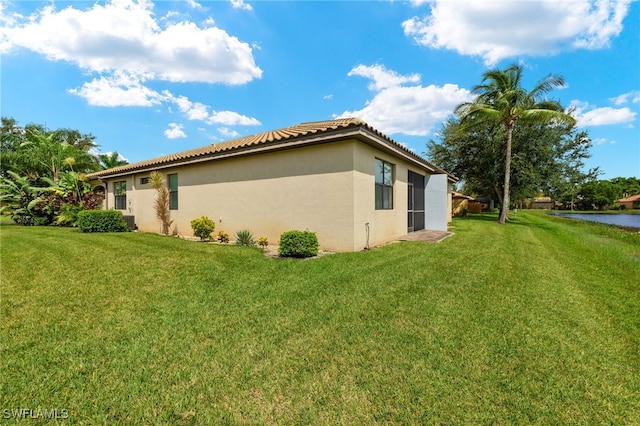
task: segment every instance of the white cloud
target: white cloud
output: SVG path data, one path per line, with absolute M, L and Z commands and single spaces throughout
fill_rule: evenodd
M 186 96 L 181 96 L 175 97 L 171 95 L 168 91 L 163 92 L 167 97 L 167 99 L 175 103 L 178 107 L 181 112 L 190 120 L 198 120 L 203 121 L 207 120 L 209 116 L 208 109 L 209 107 L 201 103 L 197 102 L 193 102 L 189 100 Z
M 111 76 L 94 79 L 90 82 L 85 82 L 81 88 L 68 90 L 71 93 L 80 96 L 86 99 L 89 105 L 110 107 L 123 106 L 151 106 L 160 104 L 166 98 L 159 93 L 152 90 L 142 84 L 145 79 L 141 76 L 130 75 L 124 72 L 116 72 Z
M 423 17 L 416 16 L 402 23 L 405 34 L 413 38 L 417 43 L 431 48 L 452 50 L 461 54 L 481 57 L 488 66 L 494 65 L 502 59 L 520 55 L 546 55 L 574 49 L 596 49 L 609 46 L 610 40 L 622 31 L 622 22 L 627 12 L 630 0 L 579 0 L 567 1 L 545 0 L 518 1 L 502 0 L 488 1 L 466 0 L 452 1 L 436 0 L 431 3 L 431 13 Z M 414 4 L 425 3 L 414 0 Z
M 623 105 L 629 102 L 634 103 L 640 103 L 640 90 L 634 90 L 609 99 L 615 105 Z
M 347 75 L 350 76 L 360 76 L 372 80 L 369 86 L 370 90 L 378 91 L 386 88 L 398 86 L 405 83 L 420 83 L 420 74 L 413 74 L 406 76 L 402 76 L 391 70 L 387 70 L 383 65 L 366 66 L 361 64 L 353 68 Z
M 187 4 L 191 7 L 195 9 L 203 9 L 203 6 L 197 2 L 193 0 L 186 0 Z
M 238 125 L 250 126 L 251 125 L 261 125 L 260 121 L 252 117 L 248 117 L 232 111 L 213 111 L 209 118 L 206 121 L 207 123 L 212 124 L 221 124 L 229 126 Z
M 616 142 L 615 140 L 609 140 L 605 138 L 596 138 L 592 140 L 595 145 L 600 145 L 609 144 L 613 145 L 617 143 Z
M 231 139 L 232 138 L 236 138 L 240 136 L 240 134 L 236 131 L 232 129 L 230 129 L 226 127 L 219 127 L 217 130 L 223 137 Z
M 262 124 L 255 118 L 246 116 L 236 112 L 227 110 L 221 111 L 210 110 L 211 107 L 202 103 L 192 101 L 184 95 L 176 96 L 166 89 L 161 93 L 152 90 L 142 84 L 144 77 L 133 76 L 123 72 L 117 72 L 111 77 L 102 77 L 83 84 L 82 88 L 69 90 L 70 93 L 83 97 L 90 105 L 107 107 L 130 106 L 141 106 L 145 107 L 164 104 L 176 105 L 179 111 L 189 120 L 196 120 L 211 124 L 221 124 L 229 126 L 239 125 L 248 126 Z
M 244 3 L 244 1 L 242 0 L 230 0 L 230 2 L 233 8 L 246 10 L 251 11 L 253 10 L 252 6 L 249 4 Z
M 591 107 L 588 103 L 575 100 L 571 102 L 570 109 L 573 110 L 573 116 L 577 119 L 579 127 L 594 126 L 611 125 L 631 123 L 635 121 L 637 113 L 631 110 L 627 107 L 620 108 L 604 107 Z
M 246 116 L 232 111 L 215 111 L 209 112 L 210 107 L 198 102 L 194 102 L 183 96 L 174 96 L 168 91 L 164 91 L 163 94 L 167 100 L 177 105 L 179 110 L 190 120 L 197 120 L 205 122 L 209 124 L 220 124 L 228 126 L 239 125 L 249 126 L 252 125 L 259 125 L 262 123 L 255 118 Z
M 183 130 L 183 126 L 179 124 L 175 123 L 170 123 L 168 124 L 169 128 L 164 131 L 165 136 L 169 139 L 186 138 L 187 136 L 185 132 Z
M 96 3 L 89 9 L 80 10 L 70 6 L 60 11 L 49 5 L 32 16 L 20 20 L 14 19 L 0 31 L 0 46 L 2 54 L 19 47 L 42 54 L 51 60 L 69 62 L 91 72 L 108 73 L 119 70 L 133 75 L 144 74 L 153 79 L 175 82 L 198 82 L 236 84 L 244 84 L 262 75 L 262 70 L 256 66 L 250 45 L 216 27 L 201 28 L 189 21 L 168 24 L 162 28 L 153 13 L 153 4 L 146 0 L 113 0 L 103 5 Z
M 360 117 L 375 128 L 387 134 L 403 133 L 409 135 L 424 136 L 429 134 L 435 126 L 447 118 L 458 104 L 472 100 L 473 97 L 469 91 L 454 84 L 446 84 L 442 86 L 429 85 L 425 87 L 419 84 L 420 76 L 416 74 L 402 76 L 380 65 L 368 66 L 358 65 L 347 75 L 359 75 L 368 77 L 373 81 L 368 87 L 376 93 L 373 98 L 360 110 L 343 112 L 339 117 Z M 407 83 L 412 83 L 412 85 L 402 85 Z

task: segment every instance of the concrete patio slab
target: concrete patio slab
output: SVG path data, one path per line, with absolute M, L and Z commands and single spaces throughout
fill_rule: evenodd
M 406 235 L 397 239 L 400 241 L 418 241 L 435 242 L 439 242 L 450 236 L 455 234 L 452 232 L 444 231 L 424 230 L 420 230 Z

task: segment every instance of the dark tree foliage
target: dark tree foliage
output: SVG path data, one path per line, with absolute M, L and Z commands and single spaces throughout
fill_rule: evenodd
M 101 169 L 99 158 L 93 153 L 97 147 L 94 136 L 71 129 L 60 129 L 51 131 L 39 124 L 28 124 L 22 128 L 13 118 L 2 117 L 2 126 L 0 136 L 0 213 L 8 215 L 17 223 L 27 225 L 73 224 L 75 220 L 71 214 L 81 209 L 96 209 L 102 204 L 103 194 L 93 193 L 91 187 L 87 182 L 86 174 Z
M 574 124 L 531 124 L 520 122 L 515 125 L 512 139 L 511 186 L 511 199 L 517 202 L 541 193 L 554 194 L 561 192 L 569 181 L 577 185 L 590 174 L 578 171 L 583 167 L 582 160 L 589 157 L 589 150 L 592 144 L 586 132 L 577 132 Z M 443 124 L 439 141 L 429 140 L 426 155 L 431 161 L 460 178 L 464 181 L 464 191 L 470 194 L 488 196 L 497 200 L 502 205 L 504 188 L 506 131 L 503 126 L 489 122 L 466 123 L 463 127 L 458 118 L 453 117 Z
M 550 75 L 542 79 L 529 91 L 522 87 L 523 66 L 514 64 L 503 70 L 493 69 L 484 73 L 482 83 L 473 87 L 472 92 L 478 96 L 471 102 L 466 102 L 457 106 L 455 110 L 463 125 L 481 125 L 487 122 L 494 124 L 499 122 L 506 132 L 504 158 L 505 164 L 504 169 L 503 194 L 500 198 L 501 202 L 501 210 L 498 222 L 504 224 L 508 218 L 511 196 L 511 165 L 513 158 L 513 134 L 519 130 L 518 125 L 524 123 L 531 125 L 536 124 L 545 126 L 556 125 L 562 123 L 575 124 L 576 120 L 570 115 L 565 113 L 559 102 L 547 99 L 545 95 L 554 88 L 565 86 L 565 81 L 561 76 Z
M 608 180 L 591 180 L 583 184 L 577 192 L 576 203 L 576 208 L 584 210 L 596 209 L 600 210 L 612 206 L 616 200 L 638 194 L 640 194 L 640 179 L 634 177 L 628 178 L 619 177 Z
M 2 125 L 0 141 L 0 176 L 5 177 L 8 170 L 27 176 L 34 182 L 42 178 L 49 178 L 57 181 L 61 173 L 68 171 L 73 171 L 81 173 L 89 173 L 100 169 L 98 159 L 91 151 L 98 147 L 92 134 L 82 134 L 76 130 L 69 129 L 47 130 L 44 126 L 37 124 L 28 124 L 21 128 L 13 118 L 2 117 Z

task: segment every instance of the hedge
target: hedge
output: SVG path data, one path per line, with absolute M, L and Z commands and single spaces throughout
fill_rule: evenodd
M 77 220 L 78 226 L 82 232 L 94 233 L 101 232 L 125 232 L 129 231 L 128 227 L 122 216 L 122 212 L 115 210 L 84 210 L 78 213 Z

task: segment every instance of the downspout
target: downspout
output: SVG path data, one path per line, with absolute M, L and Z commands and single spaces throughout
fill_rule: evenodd
M 370 248 L 369 244 L 370 234 L 370 225 L 368 221 L 366 224 L 365 222 L 366 235 L 366 239 L 365 250 L 369 250 Z

